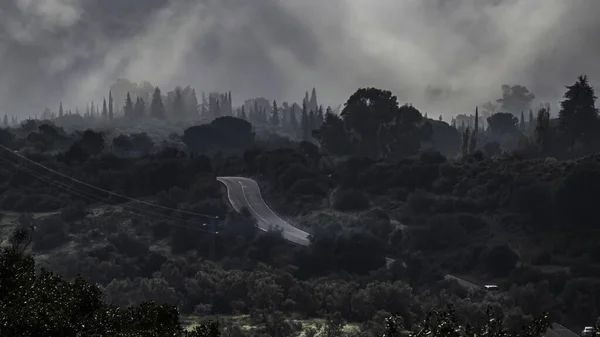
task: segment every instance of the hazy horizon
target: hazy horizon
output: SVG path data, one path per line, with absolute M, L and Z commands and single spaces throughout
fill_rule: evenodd
M 107 95 L 109 85 L 121 77 L 137 82 L 148 81 L 167 90 L 179 85 L 190 85 L 198 91 L 232 91 L 236 104 L 250 97 L 262 96 L 280 101 L 301 101 L 304 92 L 316 87 L 321 103 L 335 105 L 342 103 L 359 87 L 373 86 L 392 91 L 402 103 L 412 103 L 423 112 L 448 115 L 473 111 L 474 106 L 499 97 L 501 84 L 524 84 L 542 101 L 555 101 L 580 74 L 587 74 L 593 83 L 600 75 L 600 70 L 593 62 L 600 58 L 598 47 L 591 43 L 600 31 L 600 22 L 594 19 L 600 8 L 600 2 L 549 0 L 498 0 L 485 2 L 474 0 L 441 1 L 395 0 L 362 1 L 338 0 L 256 0 L 249 2 L 238 0 L 177 1 L 155 0 L 10 0 L 0 4 L 0 112 L 23 116 L 39 114 L 46 106 L 54 110 L 62 99 L 67 107 L 93 100 L 98 101 Z

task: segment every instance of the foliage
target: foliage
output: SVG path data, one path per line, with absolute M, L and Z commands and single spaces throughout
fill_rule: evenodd
M 175 335 L 184 336 L 218 336 L 218 325 L 212 324 L 198 328 L 192 333 L 184 333 L 180 323 L 177 309 L 171 306 L 148 302 L 127 308 L 117 308 L 103 302 L 100 289 L 79 277 L 70 283 L 44 269 L 36 273 L 33 258 L 23 254 L 27 246 L 27 232 L 22 230 L 14 233 L 11 247 L 2 249 L 0 253 L 0 334 L 4 336 L 90 336 L 94 335 L 155 336 Z

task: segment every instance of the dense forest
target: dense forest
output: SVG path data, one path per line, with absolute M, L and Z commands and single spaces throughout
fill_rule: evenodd
M 89 103 L 85 108 L 46 110 L 40 117 L 20 121 L 6 114 L 0 134 L 0 205 L 4 248 L 0 260 L 0 335 L 129 335 L 158 336 L 183 334 L 183 322 L 191 318 L 200 324 L 189 335 L 266 335 L 278 337 L 325 334 L 329 336 L 399 336 L 406 333 L 473 336 L 482 333 L 498 336 L 505 332 L 540 336 L 552 321 L 580 331 L 600 317 L 600 249 L 594 196 L 600 192 L 600 123 L 594 90 L 584 75 L 566 89 L 559 113 L 552 115 L 548 104 L 534 106 L 535 96 L 521 85 L 501 86 L 501 97 L 450 119 L 432 118 L 409 103 L 401 104 L 391 92 L 375 88 L 360 88 L 339 108 L 319 106 L 315 88 L 299 104 L 255 98 L 234 106 L 231 92 L 196 95 L 195 89 L 178 87 L 165 94 L 154 85 L 117 81 L 100 104 Z M 312 233 L 308 248 L 286 242 L 279 230 L 259 231 L 250 211 L 233 212 L 218 176 L 243 176 L 257 179 L 270 206 L 297 226 Z M 448 274 L 476 284 L 497 284 L 500 291 L 468 290 Z M 302 323 L 312 319 L 320 320 L 312 327 Z

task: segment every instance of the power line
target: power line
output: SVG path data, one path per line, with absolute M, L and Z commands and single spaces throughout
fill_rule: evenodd
M 136 199 L 103 189 L 92 185 L 71 177 L 62 173 L 47 167 L 28 158 L 18 153 L 13 151 L 6 147 L 0 144 L 0 148 L 1 148 L 22 159 L 26 161 L 42 168 L 48 171 L 83 185 L 110 195 L 122 198 L 131 201 L 162 209 L 179 212 L 183 214 L 187 214 L 202 217 L 216 219 L 220 218 L 217 216 L 204 214 L 193 212 L 185 211 L 169 207 L 159 205 Z
M 144 210 L 130 206 L 117 203 L 108 199 L 93 195 L 91 193 L 75 189 L 69 186 L 46 177 L 37 174 L 36 172 L 22 166 L 14 163 L 9 160 L 0 157 L 0 160 L 11 165 L 18 170 L 23 171 L 35 177 L 36 178 L 51 184 L 65 190 L 70 193 L 77 195 L 85 199 L 92 201 L 100 202 L 104 204 L 111 204 L 124 208 L 124 210 L 137 216 L 143 217 L 152 220 L 157 220 L 156 216 L 165 218 L 158 220 L 193 222 L 186 219 L 182 219 L 150 211 Z M 196 227 L 192 227 L 175 223 L 176 226 L 189 229 L 212 234 L 218 234 L 218 231 L 204 230 Z M 150 213 L 155 215 L 151 216 L 142 213 Z

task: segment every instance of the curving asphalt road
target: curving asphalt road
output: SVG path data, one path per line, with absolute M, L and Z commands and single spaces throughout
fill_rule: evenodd
M 287 240 L 305 246 L 309 245 L 309 233 L 301 230 L 291 225 L 276 214 L 266 203 L 262 197 L 259 186 L 256 181 L 243 177 L 217 177 L 217 179 L 227 187 L 228 198 L 233 207 L 237 212 L 241 212 L 243 207 L 247 207 L 257 222 L 258 227 L 262 230 L 267 231 L 271 229 L 277 229 L 282 230 L 283 237 Z
M 243 207 L 247 207 L 257 222 L 258 227 L 263 231 L 267 231 L 273 228 L 282 230 L 282 235 L 287 240 L 302 245 L 307 246 L 310 242 L 308 233 L 297 228 L 287 222 L 277 215 L 266 203 L 262 197 L 258 183 L 252 179 L 244 177 L 217 177 L 217 180 L 224 184 L 227 188 L 228 200 L 237 212 L 241 212 Z M 580 336 L 563 326 L 555 323 L 546 333 L 544 337 L 578 337 Z M 453 279 L 466 288 L 475 289 L 482 287 L 451 275 L 446 275 L 444 279 Z M 391 265 L 395 259 L 386 258 L 387 266 Z

